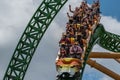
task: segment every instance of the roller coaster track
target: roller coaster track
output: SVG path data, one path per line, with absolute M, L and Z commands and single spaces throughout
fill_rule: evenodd
M 115 52 L 120 52 L 120 36 L 109 32 L 105 31 L 104 26 L 102 24 L 98 24 L 96 27 L 96 28 L 93 33 L 95 34 L 92 34 L 87 48 L 85 54 L 83 66 L 82 70 L 81 75 L 82 76 L 85 68 L 86 62 L 88 59 L 90 53 L 92 49 L 95 44 L 98 44 L 102 47 L 110 51 Z M 80 80 L 82 80 L 82 77 L 81 78 Z
M 18 44 L 16 48 L 9 64 L 4 77 L 3 80 L 23 80 L 24 78 L 29 65 L 32 58 L 39 43 L 50 24 L 56 15 L 59 11 L 64 5 L 68 0 L 43 0 L 43 1 L 31 19 L 26 28 L 21 38 L 20 39 Z M 84 59 L 84 63 L 81 74 L 81 79 L 79 80 L 82 80 L 82 75 L 83 75 L 86 63 L 87 60 L 90 52 L 91 52 L 93 46 L 97 43 L 104 48 L 111 51 L 116 52 L 120 52 L 120 36 L 107 32 L 104 30 L 103 25 L 99 24 L 96 28 L 94 32 L 94 34 L 92 34 L 87 48 L 86 51 Z M 108 41 L 110 42 L 107 42 Z

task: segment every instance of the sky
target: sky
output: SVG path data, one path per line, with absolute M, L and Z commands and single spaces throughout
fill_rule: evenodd
M 39 5 L 41 4 L 42 0 L 0 0 L 0 80 L 2 80 L 5 72 L 7 68 L 9 62 L 15 49 L 22 34 L 26 26 L 34 13 Z M 57 52 L 59 48 L 58 43 L 61 37 L 61 33 L 65 31 L 65 26 L 68 19 L 66 15 L 66 14 L 68 11 L 68 5 L 71 4 L 73 10 L 76 6 L 79 6 L 82 0 L 69 0 L 64 6 L 61 10 L 57 15 L 49 27 L 47 31 L 41 41 L 33 57 L 26 74 L 24 80 L 55 80 L 56 71 L 55 66 L 55 59 L 57 55 Z M 102 17 L 101 22 L 104 26 L 106 30 L 107 31 L 120 35 L 120 10 L 118 7 L 119 7 L 120 0 L 100 0 L 101 6 L 101 10 L 102 14 L 101 15 Z M 84 73 L 83 80 L 114 80 L 93 68 L 87 65 Z M 96 59 L 98 62 L 108 67 L 119 74 L 120 74 L 120 68 L 119 70 L 120 65 L 116 62 L 112 60 L 104 59 Z M 96 44 L 92 51 L 97 51 L 102 52 L 106 51 L 106 50 L 97 45 Z M 88 3 L 92 3 L 92 0 L 89 0 Z

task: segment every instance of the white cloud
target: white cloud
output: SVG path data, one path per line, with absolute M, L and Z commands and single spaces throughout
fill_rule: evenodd
M 3 44 L 9 43 L 16 37 L 14 36 L 18 36 L 18 34 L 21 34 L 24 29 L 32 15 L 34 10 L 33 10 L 34 8 L 32 4 L 32 1 L 28 0 L 10 0 L 12 1 L 6 0 L 4 0 L 0 2 L 2 4 L 2 3 L 6 5 L 2 5 L 0 7 L 3 7 L 1 8 L 0 9 L 0 19 L 1 17 L 0 22 L 0 45 L 5 45 Z M 11 35 L 13 36 L 10 36 Z
M 120 26 L 120 22 L 118 21 L 116 21 L 118 20 L 110 16 L 102 16 L 101 23 L 103 24 L 107 31 L 120 35 L 120 30 L 119 32 Z

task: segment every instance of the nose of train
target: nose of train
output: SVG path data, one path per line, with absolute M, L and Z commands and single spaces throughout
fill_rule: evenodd
M 76 72 L 74 75 L 69 72 L 63 72 L 60 74 L 58 74 L 56 78 L 58 78 L 55 80 L 79 80 L 80 74 L 79 72 Z
M 66 72 L 64 72 L 60 75 L 63 79 L 64 78 L 70 77 L 70 73 Z
M 74 76 L 76 72 L 76 68 L 74 68 L 67 66 L 63 66 L 59 68 L 57 68 L 58 70 L 58 75 L 64 78 L 67 77 L 73 77 Z
M 75 80 L 72 78 L 76 77 L 79 77 L 79 74 L 81 63 L 79 59 L 69 58 L 63 58 L 65 59 L 61 59 L 57 60 L 56 64 L 57 74 L 57 78 L 61 78 L 63 79 L 59 79 L 57 80 L 62 80 L 70 78 L 71 78 L 73 79 L 71 80 Z

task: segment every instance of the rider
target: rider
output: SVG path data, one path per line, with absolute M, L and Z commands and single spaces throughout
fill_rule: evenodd
M 60 47 L 64 47 L 64 49 L 66 45 L 69 44 L 70 44 L 70 42 L 66 35 L 66 34 L 63 33 L 61 40 L 59 42 Z
M 67 55 L 66 51 L 62 46 L 60 49 L 60 56 L 58 57 L 63 58 L 67 57 Z
M 70 47 L 70 57 L 74 58 L 78 58 L 81 59 L 82 52 L 83 52 L 82 48 L 78 45 L 78 42 L 74 42 L 76 43 Z

